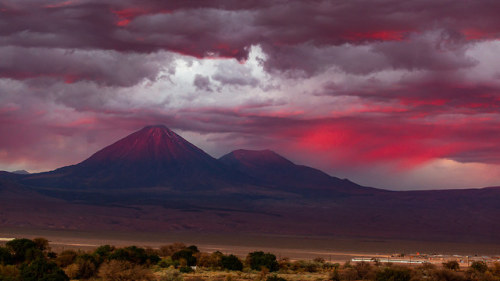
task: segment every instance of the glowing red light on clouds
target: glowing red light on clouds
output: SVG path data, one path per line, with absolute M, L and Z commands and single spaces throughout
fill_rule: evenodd
M 126 26 L 135 18 L 142 15 L 149 14 L 165 14 L 172 13 L 172 11 L 168 10 L 152 11 L 148 9 L 140 7 L 131 7 L 133 8 L 128 8 L 120 10 L 112 10 L 111 12 L 117 16 L 118 20 L 116 21 L 116 25 L 122 27 Z
M 47 8 L 58 8 L 68 6 L 75 3 L 77 1 L 71 0 L 67 0 L 69 1 L 65 1 L 53 4 L 48 4 L 43 7 Z
M 344 37 L 350 40 L 355 41 L 371 40 L 390 41 L 400 41 L 404 40 L 405 36 L 408 32 L 407 31 L 387 30 L 381 30 L 383 31 L 367 32 L 351 32 L 347 33 Z
M 450 101 L 447 99 L 421 99 L 409 98 L 401 97 L 400 100 L 401 104 L 413 106 L 431 105 L 434 106 L 440 106 L 444 105 Z
M 462 32 L 465 36 L 467 40 L 473 40 L 492 39 L 496 39 L 500 38 L 500 33 L 496 32 L 495 33 L 491 32 L 488 32 L 476 29 L 464 29 L 466 30 L 462 30 Z

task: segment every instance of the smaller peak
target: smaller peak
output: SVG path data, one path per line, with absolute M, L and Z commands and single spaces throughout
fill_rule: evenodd
M 277 153 L 273 151 L 268 149 L 262 150 L 254 150 L 238 149 L 228 154 L 227 156 L 244 161 L 250 161 L 252 162 L 257 161 L 265 163 L 274 163 L 291 164 L 292 162 Z

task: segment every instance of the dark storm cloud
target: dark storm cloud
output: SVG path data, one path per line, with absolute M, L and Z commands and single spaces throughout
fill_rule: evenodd
M 0 47 L 0 52 L 3 58 L 0 62 L 0 78 L 8 78 L 20 80 L 38 78 L 60 79 L 69 84 L 81 81 L 92 81 L 100 85 L 125 87 L 134 85 L 145 79 L 154 81 L 159 71 L 168 67 L 164 64 L 169 61 L 169 56 L 165 54 L 129 54 L 108 50 L 92 50 L 22 47 L 6 46 L 8 47 Z
M 267 68 L 282 71 L 298 69 L 310 75 L 338 62 L 343 70 L 358 73 L 365 73 L 389 67 L 413 69 L 417 68 L 446 69 L 469 66 L 472 62 L 464 58 L 457 61 L 456 56 L 463 56 L 463 46 L 470 39 L 492 38 L 500 27 L 500 21 L 494 11 L 499 10 L 500 4 L 495 1 L 423 1 L 405 2 L 390 0 L 380 1 L 163 1 L 68 1 L 4 1 L 0 10 L 0 45 L 7 46 L 112 50 L 123 52 L 147 53 L 162 50 L 172 51 L 197 57 L 222 57 L 246 60 L 251 45 L 261 45 L 270 58 L 265 64 Z M 367 55 L 368 62 L 366 66 L 351 66 L 343 61 L 342 50 L 349 48 L 343 44 L 366 45 L 372 42 L 389 42 L 372 46 L 375 54 Z M 432 44 L 417 34 L 440 29 L 442 38 Z M 331 46 L 344 46 L 338 50 Z M 451 53 L 439 56 L 444 51 Z

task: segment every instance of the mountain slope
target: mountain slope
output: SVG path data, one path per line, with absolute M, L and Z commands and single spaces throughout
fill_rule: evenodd
M 322 191 L 331 191 L 351 193 L 368 192 L 380 192 L 380 190 L 360 186 L 346 179 L 340 179 L 329 175 L 319 170 L 309 167 L 295 164 L 289 160 L 270 150 L 259 150 L 261 151 L 239 149 L 222 156 L 219 160 L 232 168 L 249 175 L 259 180 L 264 184 L 279 188 L 307 193 Z
M 222 186 L 241 181 L 241 175 L 232 171 L 206 153 L 164 126 L 159 125 L 146 127 L 102 149 L 83 162 L 75 165 L 61 168 L 51 172 L 31 175 L 23 178 L 23 183 L 39 186 L 45 186 L 69 188 L 134 188 L 160 186 L 191 188 Z
M 44 173 L 21 175 L 0 171 L 0 226 L 5 225 L 85 229 L 136 229 L 154 231 L 158 229 L 235 232 L 263 232 L 289 234 L 303 234 L 449 240 L 451 239 L 497 241 L 500 236 L 500 188 L 460 190 L 442 190 L 394 192 L 363 187 L 349 181 L 332 177 L 318 170 L 296 164 L 269 150 L 259 151 L 237 150 L 216 160 L 164 126 L 148 126 L 99 151 L 81 163 Z

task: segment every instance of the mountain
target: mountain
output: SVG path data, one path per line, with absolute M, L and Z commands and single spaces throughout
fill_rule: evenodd
M 297 165 L 271 150 L 247 150 L 239 149 L 222 156 L 219 160 L 230 167 L 253 177 L 258 180 L 263 184 L 277 188 L 304 193 L 308 195 L 312 193 L 331 191 L 348 193 L 367 192 L 379 192 L 377 189 L 363 187 L 346 179 L 340 179 L 329 175 L 319 170 L 309 167 L 301 165 Z
M 163 125 L 148 126 L 100 150 L 84 161 L 75 165 L 61 168 L 48 173 L 34 174 L 23 178 L 23 183 L 39 186 L 44 186 L 68 188 L 104 188 L 108 189 L 152 187 L 156 186 L 173 187 L 189 189 L 194 188 L 206 188 L 239 183 L 245 177 L 232 170 Z
M 146 127 L 100 150 L 81 163 L 47 172 L 23 175 L 0 171 L 0 227 L 5 226 L 73 229 L 161 231 L 184 230 L 232 233 L 237 232 L 330 235 L 340 237 L 368 237 L 448 241 L 453 240 L 498 242 L 500 235 L 500 188 L 457 190 L 391 191 L 360 186 L 346 179 L 340 179 L 313 168 L 296 164 L 272 151 L 236 150 L 216 160 L 163 125 Z

